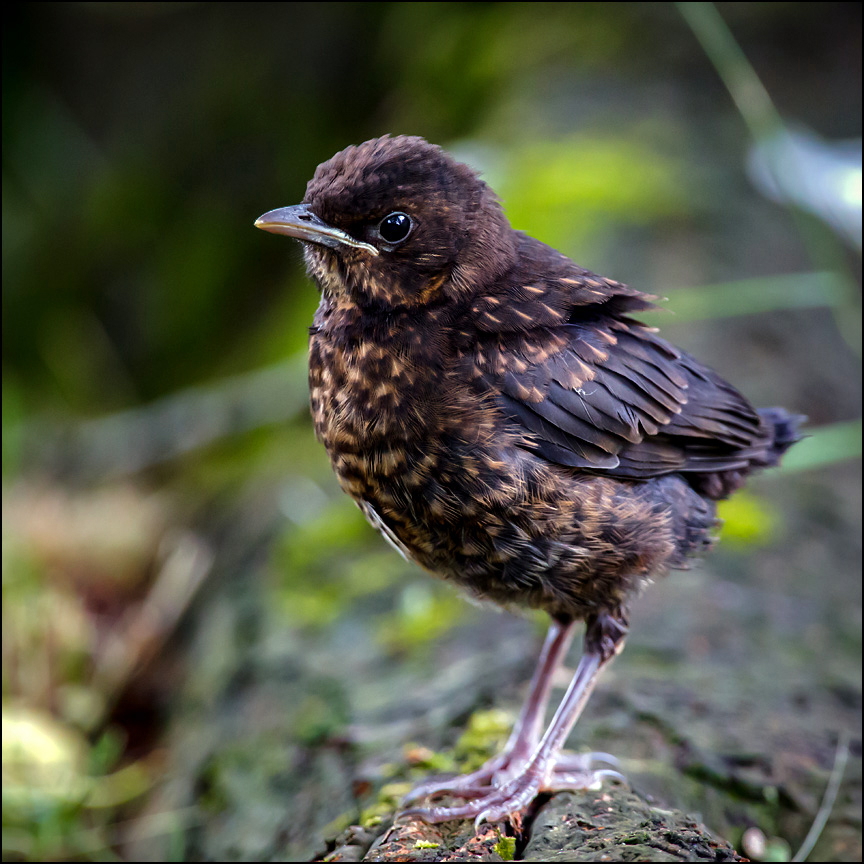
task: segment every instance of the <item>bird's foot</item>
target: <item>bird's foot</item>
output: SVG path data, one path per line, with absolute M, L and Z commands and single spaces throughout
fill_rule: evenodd
M 626 783 L 626 777 L 614 768 L 620 763 L 612 754 L 601 752 L 581 754 L 559 754 L 553 770 L 541 791 L 550 792 L 600 788 L 604 779 L 613 779 Z M 614 767 L 595 770 L 592 766 L 596 763 L 605 763 Z
M 497 822 L 522 811 L 541 793 L 596 788 L 607 778 L 625 779 L 620 772 L 609 768 L 595 770 L 592 766 L 599 762 L 617 765 L 617 760 L 609 754 L 604 753 L 560 754 L 552 767 L 544 770 L 529 760 L 508 764 L 505 757 L 496 757 L 473 773 L 443 780 L 424 783 L 414 789 L 405 799 L 406 803 L 426 797 L 448 794 L 472 800 L 462 806 L 414 807 L 402 811 L 399 815 L 417 818 L 430 823 L 437 823 L 457 819 L 474 818 L 476 827 L 483 822 Z
M 423 798 L 447 793 L 467 798 L 482 796 L 498 785 L 502 785 L 509 777 L 505 778 L 504 774 L 510 763 L 510 756 L 506 753 L 500 753 L 482 765 L 479 769 L 467 774 L 428 780 L 416 785 L 403 799 L 403 805 Z

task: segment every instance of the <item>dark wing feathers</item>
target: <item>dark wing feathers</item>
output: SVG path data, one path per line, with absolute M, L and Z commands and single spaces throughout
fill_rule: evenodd
M 502 409 L 515 425 L 526 432 L 522 446 L 554 463 L 637 480 L 674 472 L 716 473 L 745 469 L 763 459 L 771 436 L 760 417 L 743 397 L 715 373 L 655 335 L 654 331 L 627 317 L 629 313 L 652 306 L 646 295 L 582 270 L 559 255 L 559 274 L 526 279 L 524 289 L 477 298 L 472 306 L 474 344 L 462 353 L 475 382 L 496 394 Z
M 529 447 L 551 461 L 572 467 L 583 467 L 590 466 L 602 469 L 615 468 L 619 463 L 618 456 L 609 453 L 588 439 L 570 433 L 554 422 L 533 410 L 536 406 L 522 402 L 502 393 L 500 399 L 508 414 L 535 436 Z
M 589 386 L 590 393 L 588 398 L 582 393 L 565 388 L 554 379 L 548 387 L 547 399 L 562 410 L 592 426 L 598 426 L 631 443 L 638 443 L 645 434 L 656 434 L 659 428 L 643 413 L 637 413 L 635 409 L 618 399 L 601 383 L 593 380 Z

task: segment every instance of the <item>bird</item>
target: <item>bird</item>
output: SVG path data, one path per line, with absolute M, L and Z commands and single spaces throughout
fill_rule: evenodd
M 738 490 L 751 472 L 777 465 L 783 453 L 799 439 L 802 417 L 777 407 L 759 410 L 719 375 L 639 322 L 638 313 L 655 308 L 658 298 L 584 269 L 560 252 L 511 227 L 499 198 L 474 170 L 419 136 L 385 135 L 343 150 L 317 167 L 300 204 L 265 212 L 254 226 L 301 241 L 306 269 L 321 293 L 310 331 L 309 380 L 312 421 L 340 483 L 372 524 L 403 556 L 478 599 L 511 609 L 540 609 L 550 617 L 549 629 L 520 714 L 502 751 L 473 773 L 422 783 L 405 799 L 402 814 L 432 823 L 458 819 L 492 822 L 520 820 L 540 793 L 597 787 L 607 778 L 620 777 L 609 754 L 572 754 L 561 751 L 602 670 L 621 652 L 629 631 L 629 608 L 646 584 L 709 550 L 717 535 L 716 502 Z M 544 731 L 553 680 L 580 622 L 584 622 L 583 653 L 564 697 Z M 444 794 L 464 803 L 441 805 Z

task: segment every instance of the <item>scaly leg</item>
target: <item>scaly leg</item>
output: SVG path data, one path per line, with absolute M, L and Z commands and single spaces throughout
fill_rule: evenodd
M 622 775 L 606 769 L 594 771 L 590 767 L 591 757 L 606 754 L 590 754 L 585 757 L 565 757 L 559 761 L 560 751 L 589 698 L 601 669 L 622 649 L 627 630 L 626 616 L 618 609 L 614 614 L 602 613 L 587 619 L 584 652 L 570 685 L 546 732 L 527 759 L 522 755 L 541 721 L 551 685 L 551 675 L 566 650 L 573 626 L 553 623 L 532 682 L 531 692 L 508 745 L 512 747 L 504 762 L 496 767 L 494 759 L 473 775 L 419 787 L 420 795 L 449 791 L 460 797 L 473 798 L 469 803 L 456 807 L 411 808 L 400 813 L 434 823 L 474 817 L 476 825 L 486 821 L 494 822 L 525 809 L 540 792 L 593 787 L 605 777 Z M 495 782 L 502 769 L 505 773 L 499 782 Z M 518 746 L 521 758 L 513 758 Z M 433 785 L 432 791 L 422 791 Z
M 523 764 L 527 762 L 539 742 L 546 710 L 551 693 L 554 674 L 566 655 L 572 640 L 575 622 L 552 619 L 538 661 L 529 686 L 529 691 L 509 738 L 502 751 L 472 773 L 440 780 L 432 780 L 421 783 L 405 797 L 403 804 L 442 792 L 451 792 L 462 797 L 473 797 L 486 794 L 492 786 L 502 785 L 514 775 Z

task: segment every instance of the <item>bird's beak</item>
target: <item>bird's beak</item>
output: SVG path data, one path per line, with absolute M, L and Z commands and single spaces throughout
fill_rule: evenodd
M 364 249 L 374 255 L 379 255 L 378 249 L 374 245 L 357 240 L 347 233 L 324 222 L 306 205 L 302 204 L 269 211 L 258 218 L 255 222 L 255 227 L 273 233 L 281 234 L 307 242 L 317 243 L 335 249 L 346 246 Z

